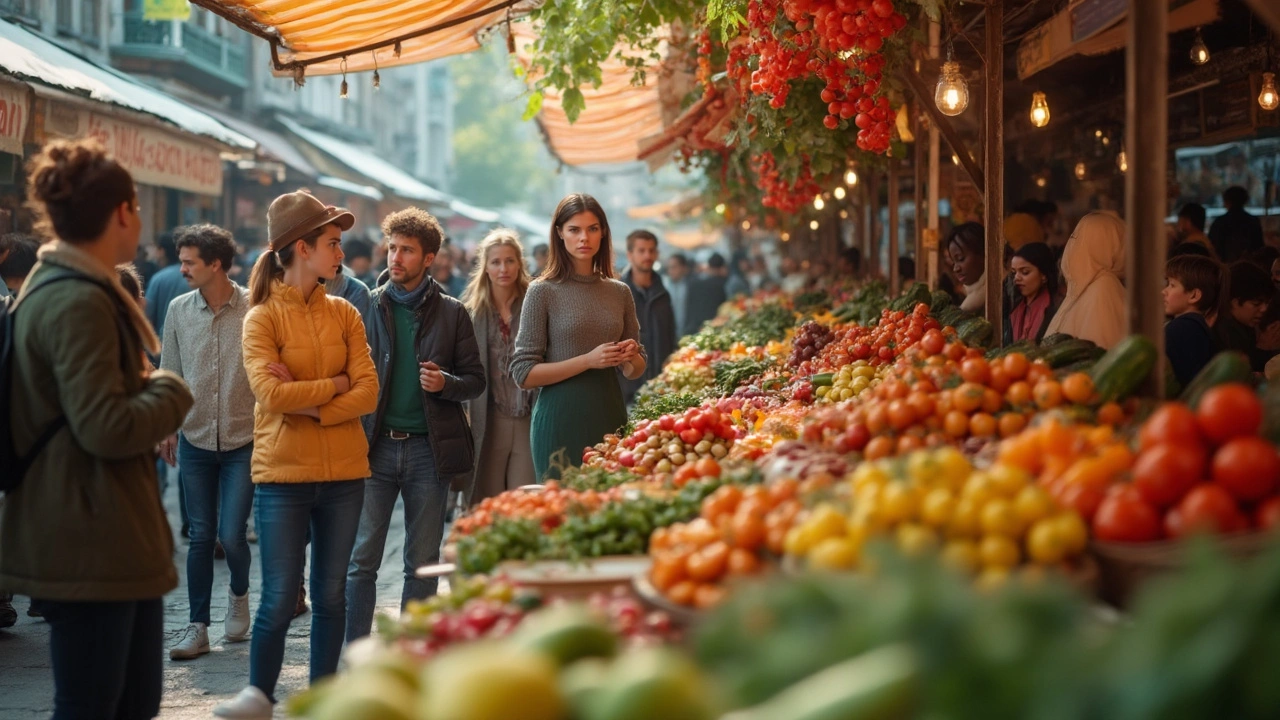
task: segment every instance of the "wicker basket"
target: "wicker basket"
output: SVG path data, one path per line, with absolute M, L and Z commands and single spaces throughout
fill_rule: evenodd
M 1149 543 L 1121 543 L 1093 541 L 1089 547 L 1097 559 L 1101 573 L 1101 596 L 1118 607 L 1126 607 L 1142 586 L 1153 578 L 1185 568 L 1186 545 L 1181 542 L 1169 541 Z M 1215 538 L 1220 551 L 1232 558 L 1245 559 L 1256 555 L 1275 540 L 1269 533 L 1253 532 Z

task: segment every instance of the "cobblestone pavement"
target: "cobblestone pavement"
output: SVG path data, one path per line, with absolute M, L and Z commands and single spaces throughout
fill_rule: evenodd
M 185 577 L 186 543 L 179 538 L 175 560 L 180 579 L 179 587 L 165 597 L 165 647 L 156 650 L 164 653 L 164 687 L 160 718 L 180 720 L 211 718 L 214 706 L 238 693 L 247 682 L 250 642 L 222 645 L 222 619 L 225 615 L 229 577 L 224 561 L 216 561 L 210 632 L 211 652 L 193 661 L 175 662 L 168 660 L 168 649 L 188 623 L 189 611 Z M 40 619 L 26 617 L 28 598 L 18 597 L 13 601 L 20 618 L 14 627 L 0 631 L 0 718 L 7 720 L 31 720 L 50 717 L 52 710 L 53 685 L 48 648 L 49 627 Z M 388 537 L 383 566 L 378 578 L 378 610 L 398 615 L 402 579 L 401 564 L 404 536 L 402 507 L 398 502 Z M 277 696 L 283 699 L 307 686 L 310 624 L 310 612 L 295 619 L 289 633 Z M 250 545 L 254 556 L 251 574 L 250 602 L 253 613 L 257 611 L 261 580 L 257 545 Z M 171 524 L 176 534 L 180 524 L 177 508 L 176 487 L 171 483 L 166 499 Z M 278 708 L 275 717 L 285 717 L 283 711 Z

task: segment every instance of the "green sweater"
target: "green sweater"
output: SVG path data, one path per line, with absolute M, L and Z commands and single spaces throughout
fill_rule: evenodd
M 397 302 L 391 302 L 394 327 L 394 345 L 386 411 L 384 416 L 383 425 L 385 429 L 406 433 L 425 435 L 429 431 L 423 407 L 418 360 L 415 351 L 418 323 L 412 309 Z

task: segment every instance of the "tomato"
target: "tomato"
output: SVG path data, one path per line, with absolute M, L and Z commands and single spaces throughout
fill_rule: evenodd
M 1047 410 L 1055 408 L 1062 404 L 1063 400 L 1063 393 L 1061 385 L 1057 381 L 1050 379 L 1045 379 L 1036 383 L 1033 389 L 1033 393 L 1036 405 L 1042 410 Z
M 972 358 L 964 360 L 961 366 L 961 377 L 967 382 L 982 384 L 986 384 L 990 378 L 990 367 L 985 359 L 981 358 Z
M 702 457 L 694 463 L 695 472 L 698 477 L 719 477 L 721 470 L 720 466 L 716 459 L 708 457 Z
M 752 552 L 739 548 L 733 548 L 730 553 L 727 567 L 729 575 L 751 575 L 756 573 L 762 568 L 762 564 L 757 556 Z
M 1212 466 L 1212 477 L 1214 482 L 1225 489 L 1237 500 L 1245 502 L 1255 502 L 1273 494 L 1280 480 L 1280 456 L 1274 446 L 1264 439 L 1254 436 L 1246 436 L 1230 440 L 1218 450 L 1214 456 Z
M 667 598 L 673 602 L 680 605 L 691 606 L 694 604 L 694 597 L 698 586 L 688 580 L 683 580 L 676 583 L 666 591 Z
M 675 418 L 668 414 L 661 416 L 659 420 L 659 426 L 662 431 L 673 431 L 675 423 Z
M 1025 354 L 1015 352 L 1008 355 L 1002 360 L 1003 368 L 1013 382 L 1019 381 L 1025 379 L 1031 363 Z
M 693 445 L 702 440 L 703 432 L 692 428 L 688 428 L 678 433 L 681 440 L 685 443 Z
M 882 360 L 887 362 L 894 360 L 894 351 L 888 347 L 881 347 L 878 351 L 878 357 Z
M 1145 450 L 1149 447 L 1159 444 L 1190 445 L 1203 445 L 1203 439 L 1198 426 L 1195 413 L 1185 404 L 1177 402 L 1170 402 L 1162 405 L 1152 414 L 1142 426 L 1138 435 L 1141 450 Z
M 1163 522 L 1165 533 L 1167 537 L 1176 539 L 1185 537 L 1188 533 L 1188 529 L 1184 518 L 1180 510 L 1176 507 L 1166 512 Z
M 851 424 L 835 442 L 836 452 L 843 453 L 862 451 L 870 440 L 871 436 L 865 424 L 858 422 Z
M 680 434 L 688 430 L 689 428 L 688 419 L 682 416 L 675 420 L 672 429 L 675 433 Z
M 1262 420 L 1262 405 L 1254 391 L 1243 384 L 1232 383 L 1213 387 L 1203 395 L 1196 411 L 1197 422 L 1202 433 L 1213 442 L 1220 445 L 1233 438 L 1257 434 Z
M 695 411 L 688 416 L 688 421 L 691 428 L 700 432 L 702 432 L 706 430 L 709 424 L 708 419 L 701 413 Z
M 864 450 L 864 454 L 867 460 L 874 460 L 891 456 L 896 448 L 896 444 L 894 439 L 885 435 L 881 435 L 871 439 Z
M 1259 529 L 1268 531 L 1280 528 L 1280 497 L 1272 497 L 1262 503 L 1255 512 L 1255 524 Z
M 734 547 L 749 551 L 753 551 L 759 548 L 766 542 L 766 529 L 763 518 L 763 514 L 758 514 L 739 512 L 734 515 L 730 528 L 730 539 Z
M 1241 515 L 1239 509 L 1231 495 L 1222 487 L 1212 484 L 1201 484 L 1192 489 L 1177 507 L 1187 532 L 1204 531 L 1219 533 L 1228 532 L 1241 525 Z
M 1093 521 L 1093 533 L 1100 540 L 1114 542 L 1150 542 L 1161 538 L 1162 528 L 1161 518 L 1155 507 L 1144 500 L 1142 495 L 1132 486 L 1116 486 L 1109 492 L 1099 507 Z
M 950 359 L 959 362 L 964 358 L 966 349 L 963 343 L 958 342 L 954 342 L 946 345 L 943 353 Z
M 942 353 L 946 344 L 944 336 L 939 332 L 935 330 L 931 330 L 923 336 L 920 346 L 927 355 L 938 355 Z
M 1104 492 L 1096 487 L 1080 483 L 1068 484 L 1056 498 L 1061 504 L 1075 511 L 1087 521 L 1092 522 L 1101 505 L 1105 498 Z
M 669 553 L 665 553 L 654 558 L 650 573 L 650 579 L 655 588 L 661 591 L 666 591 L 679 582 L 685 580 L 687 576 L 685 564 L 686 559 L 684 555 Z
M 711 582 L 721 577 L 726 572 L 730 549 L 728 545 L 721 541 L 716 541 L 690 555 L 687 561 L 687 571 L 690 578 L 699 582 Z
M 905 400 L 898 399 L 890 402 L 887 410 L 890 427 L 897 431 L 902 431 L 911 426 L 917 420 L 915 412 L 909 403 Z
M 1167 507 L 1177 504 L 1191 488 L 1204 480 L 1206 476 L 1207 456 L 1198 444 L 1179 445 L 1159 444 L 1143 450 L 1132 469 L 1133 485 L 1147 502 L 1157 507 Z

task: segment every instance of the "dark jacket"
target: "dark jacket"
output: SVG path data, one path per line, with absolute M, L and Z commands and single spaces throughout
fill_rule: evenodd
M 674 312 L 669 294 L 658 273 L 653 273 L 653 282 L 647 289 L 638 287 L 632 280 L 632 272 L 629 268 L 620 279 L 629 287 L 635 302 L 637 320 L 640 325 L 640 341 L 647 354 L 648 362 L 644 374 L 635 380 L 628 380 L 619 372 L 619 377 L 627 402 L 631 401 L 641 386 L 648 380 L 660 374 L 666 358 L 675 351 L 677 338 Z
M 1220 313 L 1213 329 L 1214 334 L 1218 342 L 1218 349 L 1239 351 L 1249 357 L 1253 372 L 1263 372 L 1266 364 L 1276 353 L 1258 348 L 1257 343 L 1257 333 L 1256 329 L 1238 322 L 1229 312 Z
M 160 500 L 154 446 L 179 428 L 194 401 L 186 385 L 176 375 L 159 369 L 144 378 L 143 349 L 157 344 L 144 316 L 124 295 L 113 272 L 95 266 L 84 252 L 60 243 L 44 251 L 26 286 L 29 290 L 45 278 L 70 272 L 97 278 L 99 283 L 71 279 L 41 290 L 21 305 L 16 317 L 11 386 L 13 442 L 18 453 L 27 454 L 39 433 L 61 415 L 68 420 L 33 462 L 22 485 L 8 495 L 0 508 L 0 587 L 3 591 L 50 600 L 107 602 L 159 598 L 177 586 L 172 533 Z M 102 284 L 110 283 L 117 295 L 113 298 Z
M 1218 342 L 1202 313 L 1192 312 L 1174 318 L 1165 325 L 1165 350 L 1175 376 L 1181 386 L 1185 388 L 1218 351 Z
M 418 360 L 435 362 L 445 375 L 445 387 L 438 393 L 420 391 L 428 427 L 428 433 L 438 476 L 456 490 L 464 490 L 471 479 L 476 451 L 463 403 L 477 397 L 485 390 L 486 380 L 471 319 L 461 302 L 446 295 L 436 281 L 427 276 L 425 282 L 431 283 L 416 311 L 419 330 L 415 343 Z M 379 380 L 379 397 L 376 411 L 362 419 L 371 448 L 382 431 L 382 421 L 387 405 L 395 330 L 390 297 L 385 293 L 390 274 L 384 271 L 371 295 L 370 313 L 365 319 L 366 333 Z
M 727 299 L 727 290 L 728 278 L 716 276 L 695 276 L 690 278 L 686 297 L 687 309 L 685 315 L 685 328 L 681 328 L 681 336 L 693 334 L 699 331 L 704 324 L 715 317 L 720 307 Z
M 1209 239 L 1222 262 L 1229 263 L 1242 259 L 1247 255 L 1263 247 L 1264 239 L 1260 219 L 1241 208 L 1233 208 L 1215 220 L 1209 231 Z
M 1017 309 L 1018 305 L 1027 302 L 1019 293 L 1015 302 L 1007 302 L 1003 328 L 1003 345 L 1011 345 L 1014 341 L 1013 337 L 1014 329 L 1011 320 L 1013 311 Z M 1059 295 L 1051 299 L 1049 306 L 1046 310 L 1041 324 L 1037 330 L 1034 340 L 1038 342 L 1044 338 L 1048 327 L 1063 302 L 1063 297 Z

